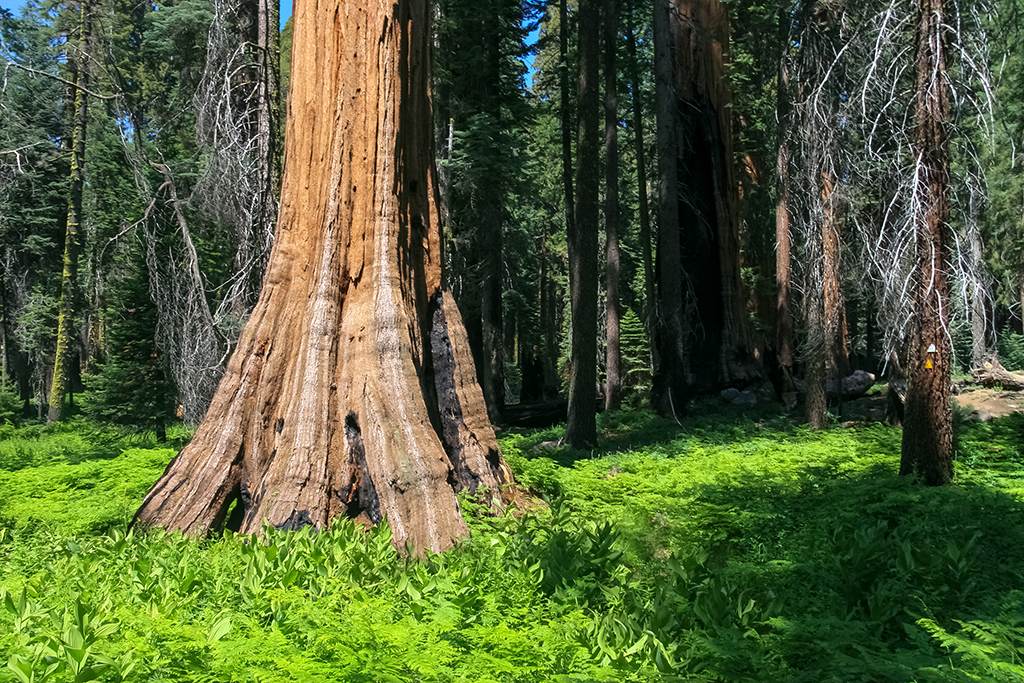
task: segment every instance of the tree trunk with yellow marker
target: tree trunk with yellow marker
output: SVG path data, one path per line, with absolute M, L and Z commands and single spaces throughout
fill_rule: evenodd
M 916 39 L 917 84 L 914 107 L 914 152 L 918 159 L 917 192 L 921 208 L 915 217 L 916 245 L 914 281 L 914 313 L 902 446 L 900 473 L 918 475 L 927 485 L 940 485 L 951 481 L 953 448 L 952 413 L 950 398 L 952 352 L 949 333 L 950 285 L 945 265 L 950 262 L 949 205 L 950 152 L 947 128 L 950 108 L 949 84 L 946 78 L 947 64 L 943 0 L 917 0 L 918 24 Z
M 497 508 L 511 495 L 513 476 L 499 453 L 457 307 L 443 289 L 428 79 L 430 29 L 427 0 L 371 0 L 365 3 L 301 0 L 295 5 L 295 36 L 280 219 L 263 290 L 206 417 L 194 437 L 151 490 L 136 515 L 136 523 L 202 534 L 227 526 L 253 534 L 266 523 L 279 528 L 324 527 L 340 516 L 391 523 L 396 545 L 441 551 L 468 534 L 455 494 L 487 487 Z

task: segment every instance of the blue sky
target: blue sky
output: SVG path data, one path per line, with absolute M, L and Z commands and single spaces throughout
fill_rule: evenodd
M 282 28 L 292 13 L 292 0 L 280 0 L 280 27 Z M 6 2 L 9 0 L 0 0 L 0 2 Z

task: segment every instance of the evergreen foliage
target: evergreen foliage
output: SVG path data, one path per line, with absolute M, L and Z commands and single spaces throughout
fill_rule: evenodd
M 1024 335 L 1015 333 L 1009 326 L 1005 326 L 999 337 L 998 348 L 999 361 L 1006 369 L 1014 371 L 1020 371 L 1024 370 Z
M 628 411 L 601 416 L 598 448 L 587 452 L 555 447 L 564 431 L 506 432 L 501 446 L 519 481 L 550 500 L 550 508 L 494 519 L 470 497 L 461 504 L 475 535 L 450 553 L 417 561 L 391 547 L 387 526 L 365 531 L 344 519 L 320 533 L 267 531 L 261 543 L 230 534 L 201 540 L 126 531 L 139 501 L 187 436 L 171 421 L 176 401 L 191 385 L 175 386 L 172 359 L 187 354 L 186 316 L 172 316 L 185 266 L 185 222 L 197 258 L 194 302 L 212 311 L 207 384 L 220 375 L 215 364 L 245 322 L 245 310 L 219 310 L 235 280 L 235 237 L 202 195 L 213 152 L 197 142 L 195 109 L 216 9 L 212 0 L 100 1 L 96 13 L 97 61 L 88 129 L 88 178 L 83 207 L 87 245 L 79 263 L 85 307 L 76 321 L 78 357 L 85 373 L 84 417 L 49 429 L 40 424 L 52 375 L 68 191 L 71 98 L 66 53 L 75 36 L 74 7 L 30 0 L 17 13 L 0 9 L 0 57 L 7 62 L 0 97 L 0 310 L 10 378 L 0 396 L 0 683 L 43 681 L 751 681 L 1024 681 L 1021 416 L 959 425 L 954 486 L 927 490 L 896 476 L 900 431 L 881 426 L 811 433 L 768 408 L 753 418 L 717 400 L 698 401 L 683 427 L 637 409 L 649 401 L 656 319 L 645 291 L 634 149 L 621 136 L 622 352 Z M 509 0 L 442 0 L 437 4 L 433 89 L 447 277 L 458 296 L 479 355 L 482 283 L 496 286 L 505 403 L 550 399 L 563 392 L 570 352 L 566 240 L 559 118 L 563 106 L 575 116 L 577 97 L 558 88 L 560 68 L 576 73 L 578 4 L 568 1 L 568 63 L 560 64 L 558 3 Z M 870 366 L 884 336 L 907 316 L 871 300 L 871 288 L 885 277 L 856 259 L 891 245 L 881 217 L 907 208 L 892 169 L 904 165 L 912 73 L 901 66 L 871 86 L 859 81 L 868 64 L 890 64 L 909 54 L 897 31 L 873 55 L 876 4 L 755 2 L 728 6 L 732 147 L 739 183 L 744 298 L 755 350 L 770 359 L 776 302 L 773 287 L 778 60 L 809 45 L 807 30 L 826 36 L 819 71 L 830 83 L 794 82 L 793 93 L 827 92 L 843 124 L 820 124 L 838 171 L 848 340 Z M 1019 0 L 998 0 L 996 6 L 946 6 L 971 55 L 984 43 L 994 72 L 989 91 L 961 60 L 950 69 L 950 83 L 973 82 L 956 97 L 953 171 L 976 176 L 954 189 L 952 228 L 964 239 L 972 220 L 980 224 L 985 265 L 995 279 L 985 303 L 1003 328 L 996 344 L 1004 367 L 1024 372 L 1024 334 L 1018 334 L 1024 278 L 1024 180 L 1019 153 L 1024 137 L 1024 75 Z M 619 14 L 637 37 L 637 60 L 619 59 L 622 83 L 639 73 L 648 178 L 655 176 L 650 2 L 624 2 Z M 821 174 L 805 171 L 793 215 L 810 222 Z M 282 30 L 281 90 L 288 96 L 292 20 Z M 797 239 L 794 249 L 796 279 L 817 261 Z M 970 358 L 966 324 L 953 324 L 960 363 Z M 632 90 L 619 94 L 620 118 L 632 133 Z M 813 145 L 794 145 L 791 166 L 807 165 Z M 972 309 L 957 303 L 953 317 L 964 319 Z
M 62 146 L 64 136 L 63 84 L 53 79 L 39 76 L 20 68 L 6 66 L 0 120 L 0 218 L 0 284 L 8 355 L 20 381 L 41 410 L 48 392 L 55 346 L 57 298 L 59 294 L 67 205 L 69 160 Z M 26 4 L 16 16 L 6 10 L 0 17 L 0 59 L 47 74 L 56 74 L 61 68 L 61 39 L 49 10 L 35 3 Z
M 650 348 L 642 322 L 632 308 L 627 310 L 621 321 L 620 346 L 625 374 L 623 385 L 624 399 L 628 405 L 639 407 L 646 398 L 650 388 L 651 375 L 650 370 Z
M 95 421 L 136 427 L 163 435 L 167 424 L 174 418 L 175 388 L 165 375 L 161 357 L 152 335 L 157 323 L 156 309 L 149 296 L 148 272 L 140 253 L 136 252 L 134 259 L 107 287 L 108 309 L 105 316 L 106 346 L 103 363 L 98 363 L 95 371 L 86 377 L 87 394 L 83 396 L 83 412 Z
M 981 155 L 988 191 L 988 200 L 982 215 L 982 225 L 987 264 L 996 278 L 995 298 L 1002 304 L 1015 307 L 1021 303 L 1024 290 L 1024 249 L 1022 217 L 1024 209 L 1024 170 L 1015 152 L 1024 140 L 1024 54 L 1020 49 L 1021 14 L 1022 8 L 1017 0 L 1001 0 L 989 31 L 993 44 L 993 84 L 995 88 L 995 119 L 991 123 L 991 137 L 981 147 Z
M 14 389 L 5 383 L 0 386 L 0 427 L 9 424 L 16 426 L 20 424 L 22 416 L 22 403 L 19 397 L 13 390 Z

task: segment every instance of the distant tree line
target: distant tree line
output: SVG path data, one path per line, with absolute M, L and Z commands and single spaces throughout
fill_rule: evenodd
M 1002 331 L 1024 331 L 1024 194 L 1016 144 L 1024 138 L 1024 102 L 1017 0 L 952 4 L 941 0 L 847 2 L 678 0 L 438 0 L 432 6 L 433 143 L 439 175 L 446 280 L 463 315 L 489 417 L 497 424 L 514 403 L 568 398 L 567 440 L 581 448 L 596 441 L 595 410 L 650 404 L 665 414 L 683 414 L 691 398 L 730 387 L 772 386 L 781 396 L 804 391 L 807 420 L 814 428 L 826 425 L 829 387 L 856 368 L 909 380 L 903 468 L 937 484 L 949 478 L 952 443 L 949 408 L 950 375 L 990 360 Z M 279 31 L 279 9 L 270 0 L 181 0 L 165 3 L 90 0 L 35 3 L 0 15 L 4 80 L 0 101 L 0 329 L 3 387 L 39 419 L 58 420 L 79 407 L 93 416 L 157 429 L 176 415 L 197 423 L 206 411 L 240 331 L 258 299 L 277 221 L 291 56 L 292 24 Z

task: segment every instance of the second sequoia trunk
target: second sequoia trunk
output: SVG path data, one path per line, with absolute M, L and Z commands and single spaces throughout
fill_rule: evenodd
M 675 158 L 678 175 L 678 197 L 669 197 L 675 204 L 679 222 L 679 248 L 683 271 L 662 267 L 659 273 L 662 299 L 680 290 L 680 302 L 662 301 L 662 311 L 683 307 L 685 343 L 678 344 L 671 329 L 659 336 L 661 361 L 656 393 L 679 383 L 675 366 L 682 366 L 688 382 L 696 392 L 710 391 L 722 385 L 750 380 L 761 372 L 751 353 L 745 319 L 745 300 L 740 274 L 740 245 L 737 184 L 733 167 L 731 140 L 731 94 L 728 86 L 726 53 L 730 28 L 726 7 L 720 0 L 668 0 L 669 31 L 654 36 L 671 41 L 676 138 Z M 663 220 L 659 250 L 673 250 L 675 240 L 664 232 L 671 225 Z M 681 276 L 682 283 L 668 281 Z M 671 320 L 662 324 L 671 328 Z
M 199 535 L 226 525 L 251 534 L 267 524 L 280 528 L 323 527 L 338 515 L 391 523 L 397 545 L 412 543 L 418 549 L 443 550 L 468 533 L 455 494 L 487 487 L 496 506 L 512 476 L 499 453 L 457 308 L 441 286 L 441 266 L 428 80 L 429 50 L 428 3 L 424 0 L 315 3 L 303 0 L 295 4 L 294 63 L 280 219 L 264 287 L 206 417 L 194 437 L 151 490 L 135 518 L 141 526 L 162 526 Z

